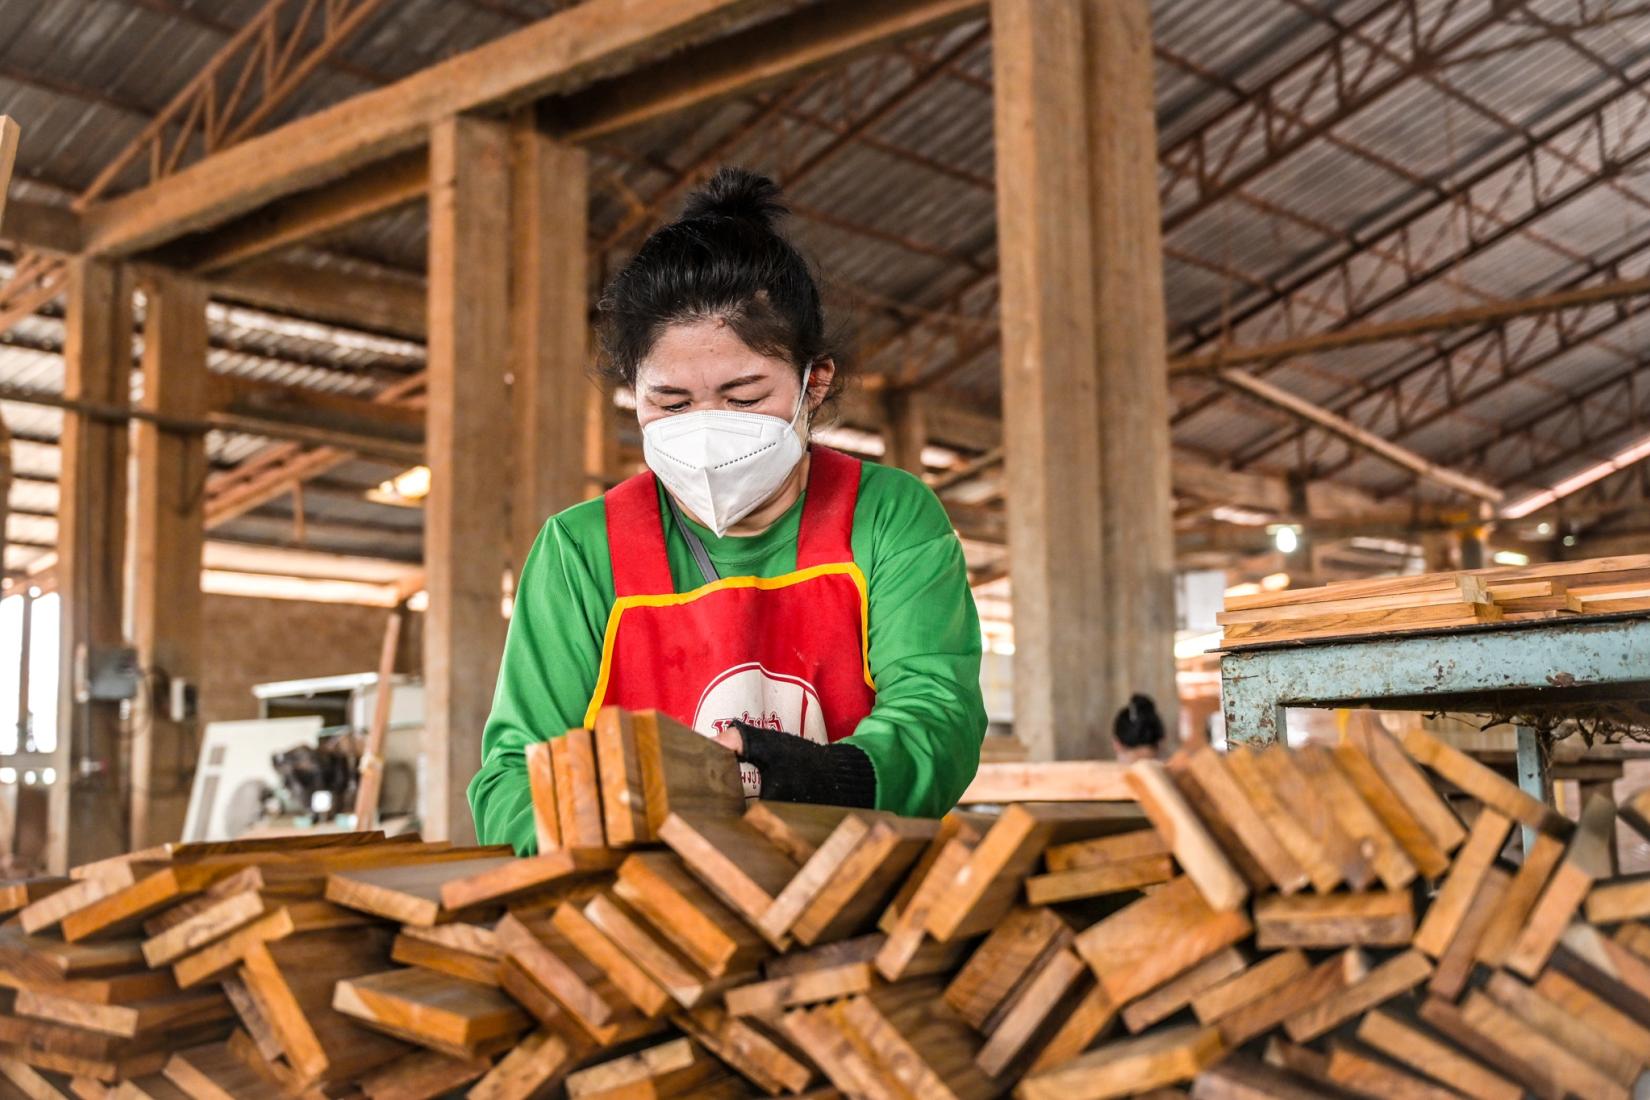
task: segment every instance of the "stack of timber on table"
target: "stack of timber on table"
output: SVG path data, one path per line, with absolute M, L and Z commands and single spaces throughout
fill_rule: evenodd
M 1269 592 L 1227 598 L 1224 611 L 1217 615 L 1227 648 L 1284 641 L 1445 628 L 1489 622 L 1540 620 L 1633 611 L 1650 611 L 1650 554 L 1513 567 L 1341 582 L 1315 588 Z
M 1650 1059 L 1650 879 L 1613 877 L 1606 854 L 1615 809 L 1595 799 L 1574 824 L 1428 733 L 1358 729 L 1339 745 L 1220 753 L 1205 747 L 1123 769 L 1127 800 L 1009 803 L 997 814 L 956 813 L 935 821 L 846 808 L 743 802 L 732 755 L 658 715 L 603 711 L 594 730 L 535 754 L 532 809 L 550 850 L 527 858 L 366 834 L 155 849 L 0 891 L 15 911 L 0 932 L 0 1096 L 163 1097 L 575 1098 L 796 1096 L 912 1100 L 932 1098 L 1319 1097 L 1625 1098 Z M 1468 796 L 1453 806 L 1438 793 L 1444 782 Z M 1623 812 L 1642 822 L 1648 791 Z M 1537 838 L 1522 855 L 1519 824 Z

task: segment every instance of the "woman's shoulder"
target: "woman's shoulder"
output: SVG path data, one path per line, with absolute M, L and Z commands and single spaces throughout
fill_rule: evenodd
M 867 521 L 875 528 L 897 538 L 899 543 L 910 544 L 953 533 L 953 528 L 942 504 L 932 489 L 920 478 L 905 469 L 867 461 L 863 463 L 855 522 Z

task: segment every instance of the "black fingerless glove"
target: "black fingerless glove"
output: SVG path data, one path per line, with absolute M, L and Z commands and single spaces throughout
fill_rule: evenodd
M 876 775 L 870 760 L 860 748 L 846 743 L 820 745 L 799 736 L 757 727 L 737 720 L 733 723 L 743 736 L 744 748 L 741 759 L 754 765 L 760 773 L 762 799 L 873 809 L 876 801 Z

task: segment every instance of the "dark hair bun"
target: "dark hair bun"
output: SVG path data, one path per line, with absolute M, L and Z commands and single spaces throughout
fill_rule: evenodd
M 681 219 L 690 220 L 711 217 L 721 217 L 751 221 L 770 229 L 789 211 L 780 199 L 780 187 L 769 178 L 743 168 L 725 166 L 719 169 L 704 186 L 692 193 L 684 205 Z
M 1118 743 L 1129 748 L 1138 748 L 1158 745 L 1164 738 L 1164 727 L 1153 700 L 1145 694 L 1136 693 L 1131 696 L 1127 706 L 1119 710 L 1114 721 L 1113 733 Z

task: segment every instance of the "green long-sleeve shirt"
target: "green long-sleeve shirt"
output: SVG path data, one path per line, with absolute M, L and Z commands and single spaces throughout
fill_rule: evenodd
M 920 480 L 903 470 L 865 463 L 854 516 L 852 554 L 869 582 L 869 664 L 877 689 L 876 705 L 847 740 L 863 750 L 877 772 L 877 808 L 909 815 L 938 816 L 950 809 L 974 775 L 986 721 L 980 685 L 981 634 L 959 541 L 938 499 Z M 602 499 L 569 508 L 546 521 L 523 568 L 492 708 L 483 736 L 483 761 L 467 791 L 482 843 L 508 843 L 524 854 L 536 849 L 524 748 L 582 724 L 598 676 L 605 627 L 615 598 Z M 688 520 L 722 576 L 779 576 L 796 570 L 796 546 L 803 503 L 801 499 L 761 535 L 719 537 Z M 677 591 L 688 591 L 704 582 L 668 507 L 663 512 L 670 566 Z

